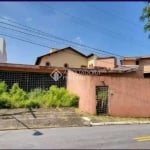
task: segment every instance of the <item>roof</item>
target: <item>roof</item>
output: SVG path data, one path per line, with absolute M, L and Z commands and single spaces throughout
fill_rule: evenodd
M 80 68 L 68 68 L 71 70 L 79 74 L 88 75 L 95 75 L 108 74 L 117 73 L 119 74 L 124 73 L 128 73 L 137 71 L 139 67 L 138 65 L 129 65 L 131 66 L 123 65 L 125 66 L 120 66 L 111 70 L 109 69 L 103 68 L 99 69 L 98 67 L 98 69 L 94 69 Z
M 150 56 L 148 55 L 146 56 L 141 56 L 129 57 L 124 57 L 120 59 L 121 61 L 124 60 L 133 60 L 146 59 L 150 59 Z
M 56 70 L 56 71 L 58 70 L 60 72 L 65 72 L 66 68 L 60 67 L 55 67 L 41 66 L 33 65 L 21 64 L 5 63 L 0 63 L 0 70 L 7 71 L 14 71 L 29 72 L 33 72 L 46 73 L 50 73 Z
M 123 65 L 119 66 L 113 69 L 112 71 L 116 71 L 122 73 L 127 72 L 131 72 L 136 71 L 140 68 L 139 67 L 138 65 Z
M 115 59 L 117 58 L 113 56 L 110 56 L 106 57 L 99 57 L 96 59 L 107 59 L 111 58 Z
M 0 70 L 7 71 L 13 71 L 30 72 L 47 73 L 52 73 L 50 72 L 58 71 L 62 73 L 67 73 L 67 71 L 68 69 L 80 74 L 87 75 L 99 75 L 104 74 L 119 73 L 117 74 L 125 73 L 134 72 L 138 70 L 139 66 L 137 65 L 131 65 L 127 66 L 129 65 L 120 66 L 116 68 L 115 68 L 112 70 L 104 68 L 91 69 L 85 68 L 67 68 L 69 69 L 62 67 L 54 67 L 42 66 L 32 65 L 20 64 L 4 63 L 0 63 Z
M 66 49 L 70 49 L 72 51 L 77 53 L 83 57 L 89 58 L 90 57 L 95 55 L 92 53 L 88 55 L 87 56 L 80 52 L 71 47 L 67 47 L 65 48 L 56 50 L 58 51 L 51 52 L 41 56 L 37 57 L 35 64 L 36 65 L 38 65 L 40 61 L 43 57 L 52 55 L 66 50 Z

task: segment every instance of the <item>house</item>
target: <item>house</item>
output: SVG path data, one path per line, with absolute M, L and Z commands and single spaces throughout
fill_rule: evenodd
M 150 78 L 150 56 L 142 56 L 138 57 L 125 57 L 121 59 L 120 60 L 121 65 L 124 66 L 132 67 L 133 66 L 139 66 L 139 75 L 142 77 L 146 78 Z
M 69 91 L 79 96 L 79 110 L 92 114 L 101 114 L 105 113 L 113 116 L 144 117 L 150 117 L 150 91 L 149 93 L 150 85 L 150 80 L 142 78 L 143 72 L 139 69 L 142 65 L 144 69 L 144 76 L 146 76 L 146 68 L 149 59 L 145 58 L 121 59 L 121 64 L 119 67 L 116 63 L 116 57 L 99 57 L 94 54 L 85 55 L 70 47 L 67 47 L 62 49 L 52 49 L 51 52 L 45 55 L 38 57 L 35 63 L 36 65 L 15 64 L 5 63 L 0 63 L 0 79 L 8 84 L 8 89 L 10 89 L 13 83 L 19 83 L 19 86 L 26 91 L 30 91 L 36 88 L 48 89 L 52 85 L 56 85 L 59 87 L 65 87 Z
M 60 67 L 77 68 L 103 68 L 112 69 L 116 67 L 116 58 L 114 57 L 107 57 L 103 58 L 99 57 L 96 55 L 92 53 L 88 55 L 86 55 L 82 53 L 71 47 L 65 47 L 67 48 L 60 49 L 56 49 L 52 48 L 49 53 L 41 56 L 37 57 L 35 64 L 36 65 L 43 66 L 56 67 Z

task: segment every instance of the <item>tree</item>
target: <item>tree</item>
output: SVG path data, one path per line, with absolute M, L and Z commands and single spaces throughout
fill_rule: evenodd
M 144 22 L 145 20 L 146 22 L 144 26 L 144 30 L 145 32 L 150 31 L 150 4 L 148 1 L 147 6 L 146 5 L 143 9 L 142 15 L 140 16 L 140 20 Z M 149 37 L 150 39 L 150 34 Z

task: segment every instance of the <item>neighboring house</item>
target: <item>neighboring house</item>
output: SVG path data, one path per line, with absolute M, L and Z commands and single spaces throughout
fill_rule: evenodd
M 116 67 L 116 58 L 114 57 L 99 58 L 99 57 L 92 53 L 88 55 L 84 55 L 84 54 L 78 51 L 71 47 L 65 47 L 67 48 L 59 49 L 51 49 L 51 51 L 47 54 L 37 57 L 35 64 L 36 65 L 44 66 L 57 67 L 61 67 L 78 68 L 104 68 L 111 69 Z
M 139 76 L 146 78 L 150 78 L 150 56 L 143 56 L 139 57 L 125 57 L 120 60 L 122 66 L 129 66 L 127 67 L 132 66 L 139 66 L 139 74 L 142 74 Z
M 117 59 L 116 58 L 112 56 L 113 57 L 100 57 L 96 59 L 95 63 L 95 67 L 103 67 L 111 69 L 113 69 L 117 67 Z

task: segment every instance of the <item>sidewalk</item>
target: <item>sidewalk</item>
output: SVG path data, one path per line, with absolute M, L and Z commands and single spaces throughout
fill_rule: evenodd
M 104 115 L 96 116 L 83 113 L 79 112 L 78 109 L 72 108 L 50 108 L 48 109 L 0 109 L 0 130 L 6 130 L 27 129 L 48 128 L 71 127 L 92 126 L 113 125 L 134 124 L 150 124 L 150 118 L 131 118 L 119 117 L 115 117 Z
M 46 128 L 65 127 L 69 127 L 84 126 L 83 120 L 80 116 L 80 115 L 76 113 L 74 108 L 52 108 L 48 109 L 6 109 L 0 109 L 0 130 L 8 130 L 25 129 L 29 129 Z

